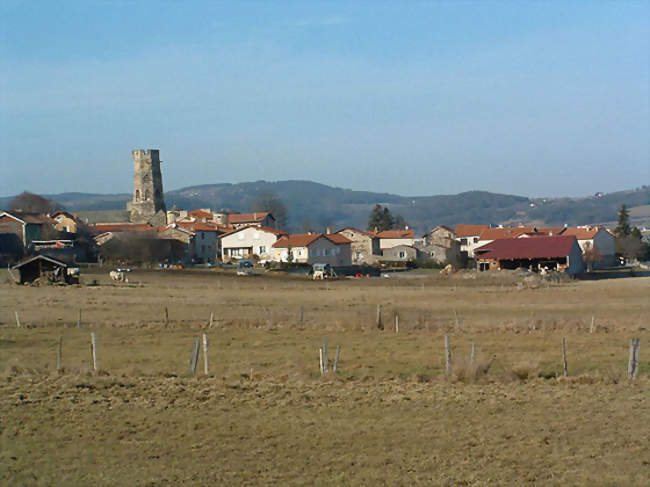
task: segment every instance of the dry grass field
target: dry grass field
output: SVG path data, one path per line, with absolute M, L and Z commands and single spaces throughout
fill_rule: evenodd
M 441 277 L 436 273 L 411 274 L 409 278 L 347 280 L 324 283 L 283 276 L 238 277 L 218 271 L 135 271 L 128 285 L 111 285 L 105 271 L 87 271 L 83 281 L 99 280 L 99 286 L 59 287 L 23 287 L 0 284 L 0 485 L 18 485 L 404 485 L 648 485 L 650 469 L 650 277 L 555 284 L 528 282 L 515 274 Z M 209 373 L 204 375 L 202 355 L 194 378 L 186 374 L 194 338 L 206 333 L 209 341 Z M 330 361 L 337 345 L 342 346 L 338 373 L 319 374 L 318 349 L 327 337 Z M 626 376 L 629 338 L 641 338 L 639 377 L 631 382 Z M 93 372 L 90 355 L 90 331 L 97 335 L 98 372 Z M 452 372 L 445 374 L 444 335 L 450 336 Z M 561 338 L 566 337 L 569 378 L 562 377 Z M 58 339 L 63 336 L 63 370 L 56 371 Z M 377 303 L 382 305 L 383 332 L 375 327 Z M 472 343 L 477 348 L 476 361 L 469 363 Z M 399 334 L 394 331 L 394 315 L 399 315 Z M 83 326 L 76 327 L 80 308 Z M 16 310 L 22 326 L 16 327 Z

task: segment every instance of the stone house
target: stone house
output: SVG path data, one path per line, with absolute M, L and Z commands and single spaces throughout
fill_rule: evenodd
M 462 264 L 460 247 L 460 243 L 456 238 L 455 232 L 450 228 L 443 225 L 439 225 L 425 234 L 423 238 L 425 243 L 419 248 L 427 260 L 431 260 L 443 264 L 450 264 L 457 266 Z
M 221 236 L 221 255 L 224 262 L 235 259 L 249 258 L 255 256 L 261 260 L 272 260 L 272 245 L 280 238 L 288 234 L 273 228 L 252 225 L 250 226 L 241 227 L 226 233 Z
M 382 250 L 382 255 L 381 262 L 414 262 L 421 258 L 422 254 L 418 249 L 412 246 L 402 244 Z
M 351 227 L 347 227 L 340 230 L 336 233 L 343 236 L 351 241 L 351 250 L 352 264 L 356 265 L 367 264 L 375 264 L 381 257 L 381 252 L 379 239 L 375 234 Z
M 450 247 L 437 244 L 430 244 L 418 248 L 421 253 L 421 258 L 433 261 L 440 264 L 451 264 L 456 267 L 462 263 L 461 259 L 460 246 L 459 242 L 455 241 L 450 242 Z
M 320 263 L 329 264 L 333 266 L 351 266 L 351 241 L 339 234 L 293 234 L 281 238 L 273 244 L 273 261 L 286 262 L 290 261 L 298 263 L 305 263 L 309 264 Z

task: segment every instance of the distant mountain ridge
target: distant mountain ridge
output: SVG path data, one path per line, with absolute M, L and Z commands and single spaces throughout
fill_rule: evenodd
M 650 186 L 585 198 L 536 198 L 479 191 L 470 191 L 454 195 L 409 196 L 344 189 L 310 181 L 289 180 L 273 182 L 263 181 L 236 183 L 203 184 L 166 192 L 165 199 L 168 208 L 176 207 L 186 209 L 202 208 L 227 209 L 244 212 L 250 210 L 258 194 L 268 192 L 276 194 L 287 206 L 289 230 L 300 231 L 306 228 L 319 231 L 328 227 L 334 229 L 350 226 L 365 228 L 371 208 L 376 204 L 388 205 L 393 214 L 401 214 L 411 226 L 421 233 L 439 224 L 452 226 L 458 223 L 470 223 L 556 225 L 572 225 L 614 222 L 621 203 L 631 207 L 650 205 Z M 56 201 L 71 211 L 123 210 L 131 194 L 98 194 L 70 192 L 43 196 Z M 0 198 L 0 208 L 6 208 L 13 197 Z

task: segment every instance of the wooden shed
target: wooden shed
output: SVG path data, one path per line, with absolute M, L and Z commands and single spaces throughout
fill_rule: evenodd
M 76 273 L 69 272 L 69 265 L 61 261 L 45 255 L 37 255 L 24 260 L 12 267 L 12 270 L 19 271 L 19 284 L 32 283 L 40 278 L 51 283 L 65 283 L 69 284 L 78 277 Z

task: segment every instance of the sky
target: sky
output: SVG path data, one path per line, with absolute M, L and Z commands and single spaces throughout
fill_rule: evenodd
M 650 1 L 547 2 L 483 1 L 315 1 L 211 2 L 92 0 L 62 2 L 3 0 L 0 4 L 0 197 L 27 190 L 47 194 L 72 191 L 105 193 L 132 192 L 132 149 L 160 149 L 165 190 L 200 184 L 265 180 L 305 179 L 345 188 L 411 195 L 451 194 L 475 189 L 528 196 L 581 196 L 636 187 L 650 182 Z

